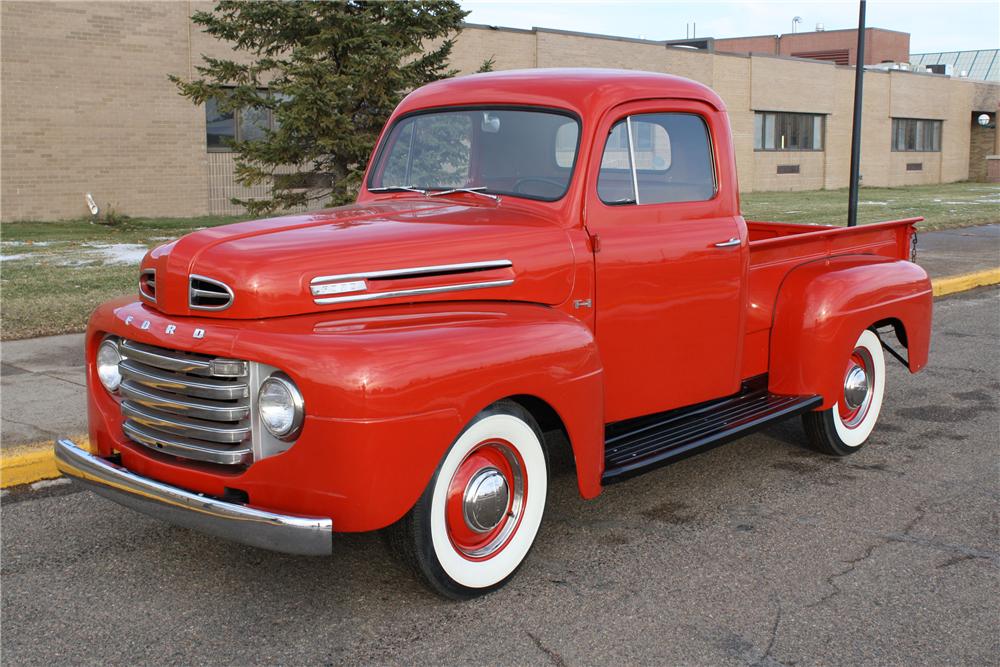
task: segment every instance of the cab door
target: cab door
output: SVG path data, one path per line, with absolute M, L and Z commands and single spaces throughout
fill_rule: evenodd
M 744 280 L 748 255 L 746 226 L 739 213 L 727 115 L 697 101 L 661 100 L 623 105 L 608 115 L 598 129 L 595 158 L 588 173 L 587 231 L 595 238 L 596 308 L 596 334 L 605 374 L 605 420 L 610 422 L 663 411 L 732 394 L 739 390 L 745 297 Z

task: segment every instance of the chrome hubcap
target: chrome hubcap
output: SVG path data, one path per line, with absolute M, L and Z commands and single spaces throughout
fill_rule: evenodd
M 864 403 L 870 389 L 867 374 L 863 368 L 859 366 L 854 366 L 846 375 L 844 387 L 844 395 L 845 403 L 853 410 L 860 408 Z
M 463 495 L 463 512 L 466 524 L 471 529 L 479 533 L 488 532 L 500 524 L 506 514 L 510 498 L 510 493 L 507 481 L 501 471 L 496 468 L 488 467 L 477 472 L 469 481 Z

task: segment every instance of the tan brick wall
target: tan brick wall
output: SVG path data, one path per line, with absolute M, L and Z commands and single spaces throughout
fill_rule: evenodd
M 109 205 L 126 214 L 191 216 L 205 213 L 207 200 L 206 159 L 203 130 L 205 113 L 177 95 L 165 73 L 188 71 L 187 2 L 96 3 L 7 1 L 0 3 L 2 67 L 2 173 L 0 191 L 3 220 L 65 218 L 88 215 L 84 197 L 89 191 L 102 207 Z
M 205 112 L 179 96 L 166 74 L 191 75 L 202 55 L 233 56 L 229 48 L 201 32 L 188 21 L 192 10 L 212 7 L 212 2 L 18 2 L 0 2 L 0 47 L 2 51 L 2 164 L 0 220 L 54 219 L 86 216 L 84 194 L 91 191 L 102 206 L 109 203 L 125 214 L 186 216 L 226 210 L 225 198 L 251 194 L 232 183 L 232 157 L 205 153 Z M 824 63 L 769 57 L 747 57 L 669 48 L 657 42 L 608 38 L 548 30 L 531 31 L 469 27 L 458 37 L 451 63 L 464 74 L 475 71 L 486 58 L 495 57 L 496 69 L 543 67 L 615 67 L 671 73 L 692 78 L 715 88 L 726 102 L 730 114 L 742 190 L 840 188 L 848 185 L 854 70 Z M 968 177 L 972 109 L 996 110 L 1000 104 L 1000 85 L 899 72 L 866 72 L 862 172 L 865 186 L 960 180 Z M 754 153 L 753 148 L 754 110 L 826 113 L 825 151 L 816 153 Z M 905 172 L 912 155 L 890 153 L 892 116 L 943 119 L 942 153 L 927 156 L 922 172 Z M 777 164 L 800 164 L 799 175 L 776 175 Z
M 980 127 L 976 121 L 978 113 L 974 112 L 971 119 L 971 141 L 969 171 L 969 181 L 988 182 L 987 156 L 994 155 L 997 133 L 995 121 L 988 127 Z

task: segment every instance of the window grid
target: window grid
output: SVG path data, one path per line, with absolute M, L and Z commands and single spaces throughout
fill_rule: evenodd
M 759 111 L 755 113 L 754 138 L 754 151 L 824 151 L 825 115 L 819 114 L 776 112 L 763 112 Z
M 942 121 L 938 120 L 902 118 L 892 118 L 892 152 L 940 152 L 941 146 Z

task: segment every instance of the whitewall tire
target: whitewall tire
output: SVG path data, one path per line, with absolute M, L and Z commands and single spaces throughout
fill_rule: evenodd
M 548 463 L 541 433 L 535 421 L 527 411 L 513 401 L 500 401 L 476 416 L 452 444 L 418 502 L 405 517 L 388 531 L 390 545 L 424 578 L 433 590 L 450 598 L 465 599 L 492 591 L 506 583 L 526 558 L 537 536 L 543 517 L 548 485 Z
M 886 372 L 884 351 L 877 335 L 872 330 L 864 330 L 859 337 L 845 364 L 838 401 L 829 409 L 802 415 L 805 428 L 812 445 L 821 452 L 837 456 L 845 456 L 859 450 L 867 441 L 877 423 L 885 393 L 886 383 Z

